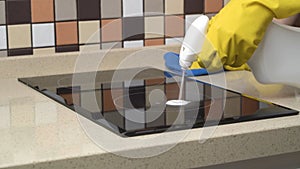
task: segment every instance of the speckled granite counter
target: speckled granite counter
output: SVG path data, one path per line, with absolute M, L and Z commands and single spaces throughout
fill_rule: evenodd
M 0 62 L 1 79 L 0 98 L 0 168 L 26 169 L 31 168 L 89 168 L 93 169 L 100 168 L 193 168 L 275 155 L 300 151 L 300 115 L 294 116 L 219 126 L 214 130 L 207 140 L 200 136 L 209 128 L 192 129 L 187 132 L 181 131 L 157 134 L 150 136 L 140 136 L 136 138 L 121 138 L 94 124 L 82 118 L 72 111 L 37 92 L 18 82 L 16 77 L 69 73 L 74 71 L 74 66 L 77 60 L 78 53 L 71 54 L 50 56 L 10 58 Z M 296 89 L 291 87 L 279 85 L 262 85 L 257 83 L 250 72 L 241 71 L 237 72 L 229 72 L 207 76 L 197 77 L 197 79 L 266 100 L 295 109 L 300 110 L 300 99 L 295 94 Z M 149 65 L 164 69 L 162 54 L 166 51 L 178 51 L 178 47 L 162 48 L 152 48 L 140 50 L 117 50 L 110 52 L 98 66 L 99 70 L 112 69 L 119 66 L 125 55 L 135 58 L 128 67 L 145 66 Z M 88 127 L 95 130 L 106 146 L 95 144 L 90 138 L 83 126 Z M 100 56 L 96 53 L 91 53 L 84 55 L 87 59 Z M 83 71 L 90 71 L 88 65 Z M 178 135 L 184 136 L 178 139 Z

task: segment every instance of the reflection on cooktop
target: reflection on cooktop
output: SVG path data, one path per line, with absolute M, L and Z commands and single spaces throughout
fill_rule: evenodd
M 213 125 L 220 125 L 255 120 L 278 117 L 298 114 L 298 112 L 284 107 L 251 98 L 238 93 L 227 90 L 198 81 L 187 79 L 184 85 L 184 98 L 192 102 L 182 107 L 169 106 L 165 104 L 167 100 L 173 99 L 177 99 L 179 92 L 180 80 L 181 78 L 173 74 L 156 69 L 150 68 L 142 68 L 140 69 L 127 69 L 59 75 L 24 78 L 20 78 L 19 81 L 53 99 L 92 121 L 121 136 L 132 136 L 195 128 Z

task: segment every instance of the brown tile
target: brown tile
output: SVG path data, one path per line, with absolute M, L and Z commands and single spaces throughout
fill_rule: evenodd
M 123 98 L 121 97 L 116 100 L 117 108 L 116 110 L 116 107 L 114 101 L 115 98 L 112 97 L 114 96 L 116 95 L 121 96 L 123 96 L 123 90 L 121 89 L 114 89 L 112 90 L 106 89 L 104 90 L 103 91 L 103 109 L 101 109 L 105 112 L 114 111 L 121 108 L 123 107 Z M 113 96 L 112 95 L 112 91 L 113 92 Z
M 54 19 L 54 13 L 53 4 L 53 0 L 31 0 L 31 8 L 32 22 L 52 22 Z
M 102 35 L 101 34 L 102 40 L 102 42 L 106 42 L 121 41 L 122 39 L 122 20 L 120 19 L 105 19 L 101 21 L 101 25 L 102 25 L 101 31 Z
M 242 114 L 245 115 L 249 115 L 253 114 L 258 110 L 259 106 L 259 102 L 255 100 L 251 99 L 247 97 L 242 97 Z
M 181 16 L 166 16 L 165 21 L 165 35 L 169 37 L 180 37 L 184 36 L 184 26 L 185 20 L 184 22 L 184 17 L 180 15 Z
M 30 0 L 7 0 L 6 2 L 7 20 L 7 24 L 24 24 L 29 23 L 31 22 L 30 5 Z
M 204 7 L 204 0 L 185 0 L 184 3 L 184 13 L 187 14 L 199 14 L 203 13 L 204 9 L 203 11 Z
M 177 83 L 167 83 L 165 87 L 167 100 L 174 99 L 178 99 L 179 91 L 179 87 Z
M 100 1 L 98 0 L 77 0 L 78 10 L 78 19 L 81 20 L 93 20 L 100 19 Z
M 162 38 L 160 39 L 146 39 L 145 42 L 145 46 L 151 46 L 164 45 L 164 39 Z
M 217 13 L 223 6 L 223 0 L 205 0 L 205 4 L 204 11 L 206 13 Z
M 59 45 L 65 45 L 74 44 L 78 44 L 78 37 L 77 22 L 58 22 L 60 23 L 56 23 L 56 44 Z
M 145 80 L 145 84 L 146 86 L 155 85 L 160 85 L 164 84 L 165 80 L 165 78 L 158 78 L 154 79 L 147 79 Z
M 72 94 L 60 94 L 61 97 L 63 97 L 68 105 L 74 105 L 72 104 L 76 105 L 80 105 L 80 94 L 78 93 L 74 93 Z

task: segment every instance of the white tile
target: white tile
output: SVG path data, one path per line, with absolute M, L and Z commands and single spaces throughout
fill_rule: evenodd
M 186 15 L 185 20 L 185 32 L 186 32 L 194 20 L 200 16 L 201 16 L 201 14 L 197 15 L 199 14 L 195 15 Z
M 181 45 L 183 40 L 183 38 L 166 38 L 166 45 Z
M 7 49 L 7 40 L 6 27 L 4 26 L 0 26 L 0 50 L 3 49 Z
M 143 16 L 143 0 L 123 0 L 123 16 L 125 17 L 142 16 Z
M 33 47 L 40 47 L 53 46 L 55 45 L 54 34 L 54 24 L 52 23 L 48 24 L 34 24 L 32 25 L 33 35 Z
M 135 41 L 124 41 L 124 48 L 132 48 L 143 47 L 144 43 L 143 44 L 143 40 L 139 40 Z
M 144 86 L 144 80 L 131 80 L 129 81 L 125 81 L 124 84 L 125 87 L 131 87 Z

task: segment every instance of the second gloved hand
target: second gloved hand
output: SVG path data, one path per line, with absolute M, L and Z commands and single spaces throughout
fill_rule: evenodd
M 231 0 L 217 15 L 210 20 L 206 36 L 206 40 L 202 47 L 202 52 L 197 55 L 199 65 L 206 68 L 210 72 L 214 72 L 224 68 L 229 70 L 240 69 L 249 69 L 246 63 L 253 54 L 262 39 L 267 28 L 273 17 L 278 18 L 283 18 L 291 16 L 300 12 L 300 0 Z

